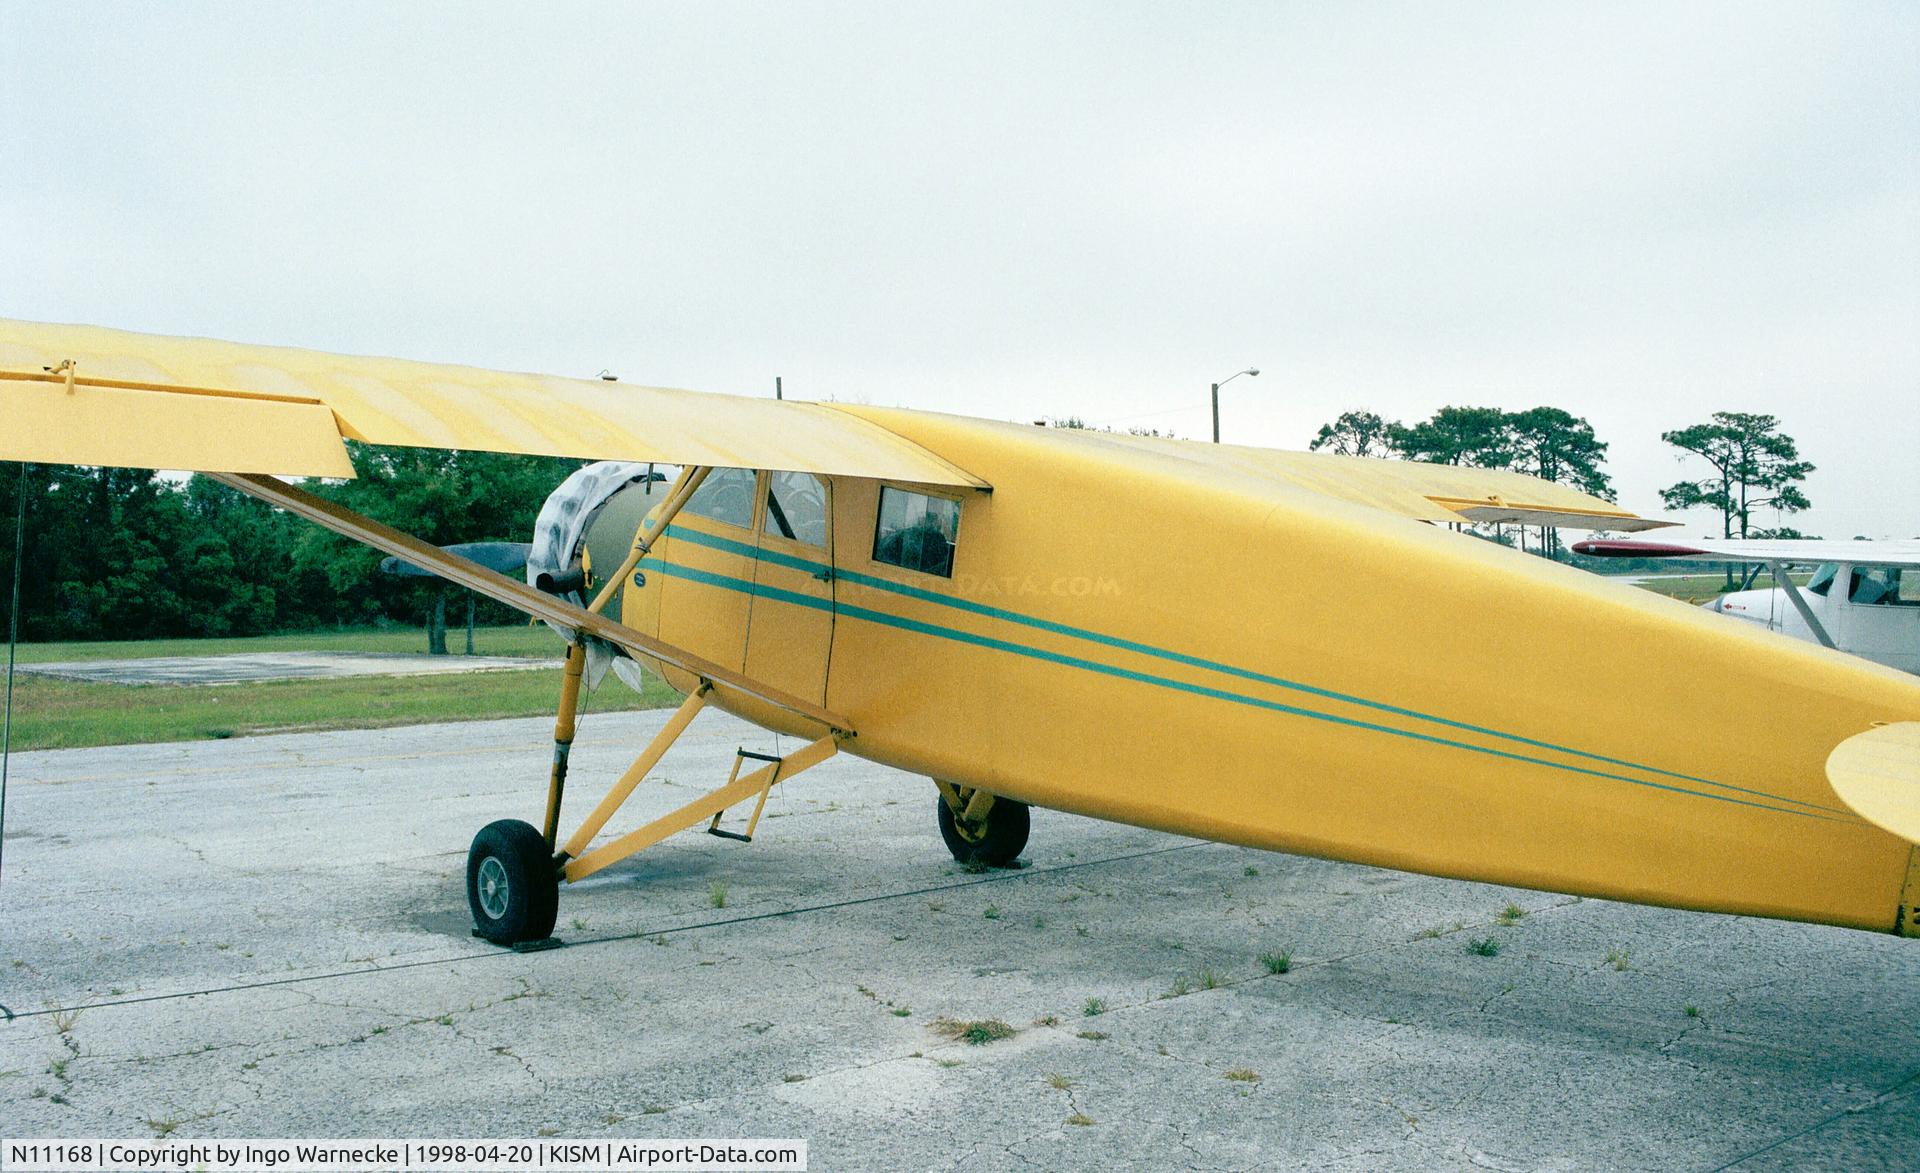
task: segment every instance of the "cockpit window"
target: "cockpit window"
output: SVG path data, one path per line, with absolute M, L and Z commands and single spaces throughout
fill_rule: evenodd
M 1896 568 L 1876 567 L 1855 572 L 1849 601 L 1864 605 L 1894 605 L 1899 602 L 1901 591 L 1900 570 Z
M 819 479 L 809 474 L 790 472 L 771 472 L 769 476 L 767 507 L 762 529 L 768 534 L 822 548 L 826 545 L 827 516 L 825 488 Z
M 944 577 L 951 577 L 960 505 L 955 501 L 883 486 L 880 493 L 879 515 L 873 555 L 875 561 Z
M 732 468 L 715 468 L 683 507 L 686 512 L 744 528 L 752 526 L 756 474 L 753 470 Z

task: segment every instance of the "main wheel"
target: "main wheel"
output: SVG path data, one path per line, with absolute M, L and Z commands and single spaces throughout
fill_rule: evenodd
M 938 823 L 941 835 L 955 860 L 964 864 L 980 864 L 996 867 L 1005 867 L 1013 863 L 1027 844 L 1030 831 L 1030 809 L 1027 804 L 1006 798 L 996 798 L 986 815 L 986 827 L 975 838 L 962 828 L 944 797 L 936 797 Z
M 500 820 L 486 826 L 475 836 L 468 856 L 467 889 L 471 911 L 480 936 L 502 946 L 550 937 L 557 917 L 558 879 L 551 849 L 540 831 L 521 820 Z

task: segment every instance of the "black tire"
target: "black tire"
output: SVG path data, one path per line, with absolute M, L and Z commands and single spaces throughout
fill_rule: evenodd
M 937 818 L 941 835 L 954 859 L 960 863 L 1004 867 L 1013 864 L 1027 844 L 1030 832 L 1030 809 L 1027 804 L 1003 797 L 996 798 L 988 813 L 986 834 L 977 841 L 968 841 L 960 832 L 953 812 L 943 797 L 936 796 Z
M 558 877 L 552 852 L 541 832 L 522 820 L 500 820 L 486 826 L 475 836 L 467 859 L 467 889 L 470 907 L 479 935 L 500 946 L 550 938 L 557 917 Z

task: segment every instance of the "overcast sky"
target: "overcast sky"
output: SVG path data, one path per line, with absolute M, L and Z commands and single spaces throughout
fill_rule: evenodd
M 729 392 L 831 398 L 1017 419 L 1067 415 L 1207 436 L 1207 383 L 1257 364 L 1223 393 L 1227 440 L 1298 449 L 1344 408 L 1417 419 L 1446 404 L 1556 405 L 1593 420 L 1626 505 L 1658 511 L 1657 489 L 1687 472 L 1658 436 L 1721 409 L 1774 412 L 1818 467 L 1801 528 L 1828 536 L 1920 536 L 1920 7 L 1913 4 L 872 4 L 521 6 L 42 4 L 3 0 L 0 20 L 0 315 L 573 374 Z

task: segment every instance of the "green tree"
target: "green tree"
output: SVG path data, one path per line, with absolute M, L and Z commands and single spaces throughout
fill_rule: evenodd
M 1660 491 L 1665 505 L 1674 510 L 1710 508 L 1722 513 L 1724 538 L 1752 537 L 1751 513 L 1769 507 L 1790 514 L 1811 508 L 1800 484 L 1816 467 L 1800 457 L 1795 440 L 1780 431 L 1777 417 L 1765 414 L 1714 412 L 1710 422 L 1662 433 L 1663 441 L 1705 460 L 1713 472 L 1700 480 L 1679 482 Z
M 1616 499 L 1611 478 L 1600 469 L 1609 445 L 1597 438 L 1590 422 L 1556 407 L 1538 407 L 1507 415 L 1513 469 L 1556 483 L 1565 484 L 1609 501 Z
M 1332 423 L 1322 425 L 1316 437 L 1309 445 L 1310 450 L 1330 449 L 1335 454 L 1370 457 L 1391 455 L 1394 449 L 1392 437 L 1399 424 L 1384 420 L 1380 415 L 1366 411 L 1355 410 L 1344 412 Z
M 1442 464 L 1495 468 L 1509 467 L 1512 461 L 1512 442 L 1506 413 L 1499 408 L 1451 407 L 1440 408 L 1429 420 L 1411 425 L 1393 425 L 1389 432 L 1393 451 L 1407 459 Z
M 1542 406 L 1506 415 L 1513 469 L 1555 483 L 1564 484 L 1610 501 L 1616 497 L 1610 477 L 1599 468 L 1609 445 L 1597 439 L 1590 422 L 1559 408 Z M 1541 526 L 1541 552 L 1550 559 L 1557 554 L 1559 543 L 1556 527 Z
M 579 460 L 470 451 L 348 444 L 357 479 L 321 485 L 311 491 L 437 545 L 486 540 L 527 541 L 542 503 L 557 484 L 583 463 Z M 310 581 L 322 578 L 341 601 L 346 619 L 363 622 L 383 615 L 426 624 L 431 654 L 445 654 L 445 611 L 448 588 L 437 579 L 404 579 L 379 573 L 380 552 L 312 526 L 295 543 L 290 557 L 294 572 Z

